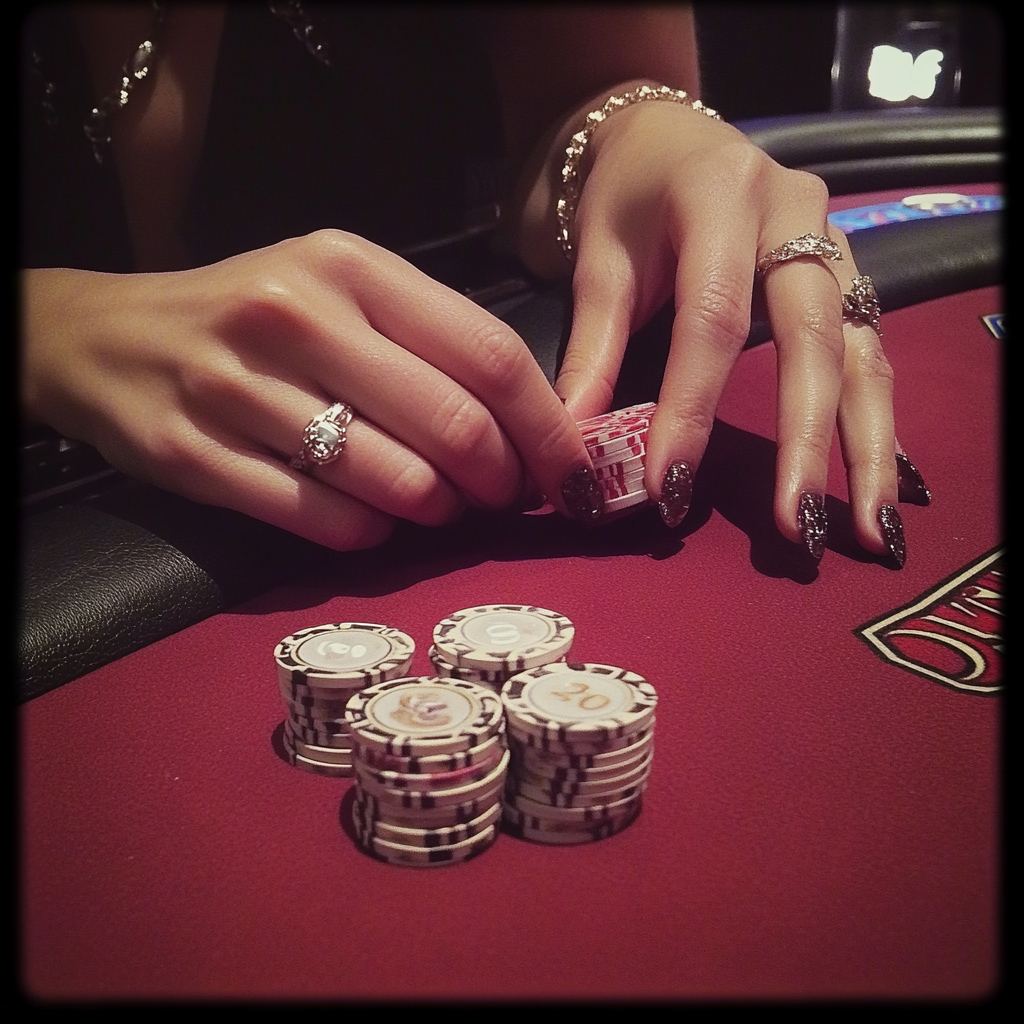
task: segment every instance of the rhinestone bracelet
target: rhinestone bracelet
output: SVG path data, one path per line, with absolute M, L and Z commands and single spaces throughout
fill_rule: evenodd
M 559 227 L 558 239 L 564 253 L 571 263 L 574 259 L 574 247 L 570 238 L 582 189 L 579 182 L 579 163 L 587 143 L 599 125 L 615 112 L 640 102 L 656 100 L 680 103 L 717 120 L 722 120 L 721 115 L 698 100 L 691 99 L 685 91 L 672 89 L 666 86 L 654 87 L 643 85 L 627 93 L 609 97 L 601 108 L 588 114 L 581 130 L 572 136 L 571 142 L 566 151 L 566 160 L 561 173 L 562 186 L 556 209 Z

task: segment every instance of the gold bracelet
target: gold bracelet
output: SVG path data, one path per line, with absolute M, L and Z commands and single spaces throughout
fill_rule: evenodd
M 579 183 L 579 163 L 586 145 L 599 125 L 615 112 L 640 102 L 652 100 L 661 100 L 680 103 L 717 120 L 723 119 L 716 111 L 689 97 L 685 91 L 672 89 L 666 86 L 654 87 L 644 85 L 621 95 L 609 97 L 603 106 L 587 115 L 582 130 L 573 135 L 570 144 L 566 150 L 566 160 L 561 173 L 562 186 L 556 209 L 559 224 L 558 239 L 563 251 L 571 263 L 574 259 L 574 247 L 570 238 L 582 189 Z

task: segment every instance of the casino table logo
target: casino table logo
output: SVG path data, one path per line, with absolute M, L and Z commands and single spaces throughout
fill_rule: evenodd
M 992 696 L 1003 689 L 1003 598 L 1005 587 L 1005 549 L 997 548 L 983 555 L 910 603 L 858 628 L 854 632 L 885 660 L 911 672 L 963 693 Z
M 983 323 L 994 337 L 1001 340 L 1006 339 L 1005 314 L 1000 313 L 987 315 L 980 317 Z

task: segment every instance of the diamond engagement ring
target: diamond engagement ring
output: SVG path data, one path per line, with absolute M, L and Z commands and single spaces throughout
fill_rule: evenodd
M 880 307 L 876 291 L 871 276 L 863 275 L 853 279 L 850 292 L 842 295 L 844 319 L 849 320 L 857 320 L 870 326 L 881 338 L 880 323 Z
M 802 256 L 814 256 L 831 261 L 842 260 L 841 249 L 827 236 L 808 233 L 790 240 L 775 248 L 759 259 L 756 265 L 757 272 L 763 274 L 774 265 Z
M 306 470 L 310 464 L 325 465 L 340 457 L 345 447 L 347 427 L 353 418 L 353 410 L 349 405 L 339 402 L 332 405 L 324 412 L 312 418 L 303 433 L 302 451 L 289 461 L 291 468 L 301 471 Z

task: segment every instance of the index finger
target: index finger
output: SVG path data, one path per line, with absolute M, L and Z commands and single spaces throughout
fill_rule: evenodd
M 580 431 L 521 338 L 506 324 L 469 299 L 430 278 L 399 257 L 386 252 L 380 257 L 392 264 L 384 274 L 367 275 L 360 283 L 363 301 L 373 328 L 441 371 L 474 395 L 494 418 L 516 450 L 532 480 L 560 511 L 578 520 L 595 521 L 602 515 L 603 503 Z
M 667 526 L 677 526 L 689 509 L 694 476 L 708 444 L 718 403 L 749 331 L 750 297 L 754 273 L 755 228 L 740 206 L 716 211 L 717 215 L 687 226 L 687 246 L 680 251 L 675 284 L 675 314 L 670 348 L 656 412 L 649 432 L 645 484 Z

